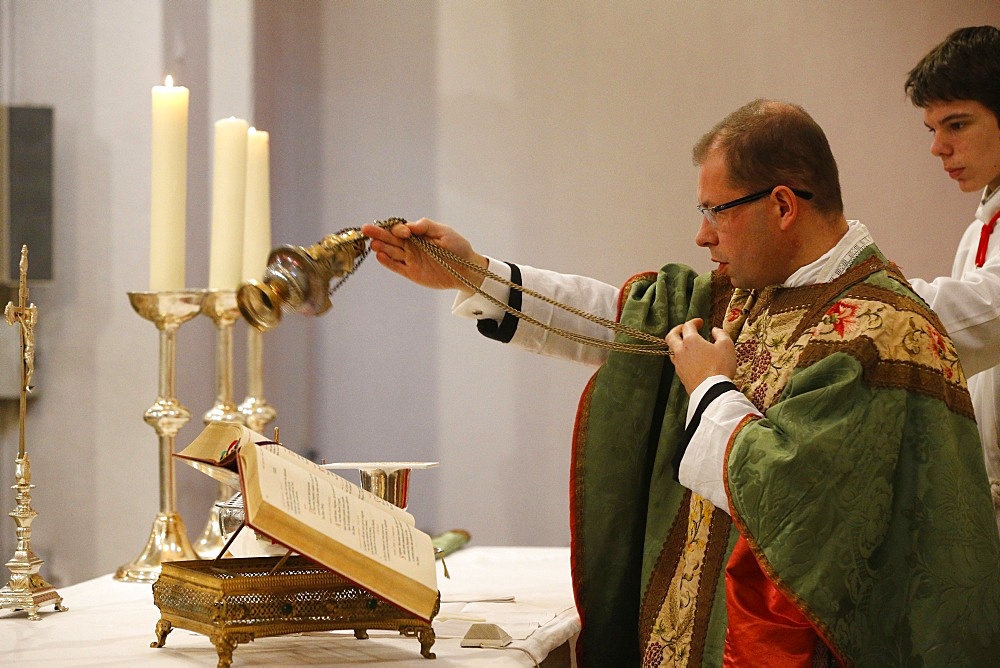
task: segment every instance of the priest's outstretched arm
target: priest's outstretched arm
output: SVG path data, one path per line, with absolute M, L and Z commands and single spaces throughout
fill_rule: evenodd
M 536 353 L 599 367 L 607 357 L 607 350 L 571 341 L 507 313 L 497 302 L 521 311 L 550 328 L 566 330 L 591 338 L 607 341 L 614 340 L 614 331 L 518 291 L 466 268 L 458 268 L 462 275 L 476 287 L 494 298 L 495 302 L 474 292 L 409 240 L 414 236 L 419 236 L 500 278 L 565 304 L 607 320 L 616 320 L 620 289 L 595 279 L 496 260 L 475 251 L 469 241 L 449 226 L 424 218 L 386 229 L 373 225 L 364 225 L 361 232 L 371 239 L 371 248 L 381 265 L 417 284 L 434 289 L 453 289 L 457 291 L 452 311 L 455 315 L 476 320 L 479 332 L 486 337 Z

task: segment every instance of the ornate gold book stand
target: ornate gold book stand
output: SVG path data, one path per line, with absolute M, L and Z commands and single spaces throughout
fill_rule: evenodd
M 355 638 L 367 639 L 369 629 L 393 630 L 404 636 L 419 638 L 421 655 L 430 659 L 436 658 L 431 648 L 436 638 L 431 623 L 415 617 L 323 567 L 301 556 L 291 556 L 165 562 L 153 589 L 154 604 L 160 609 L 161 617 L 156 626 L 157 639 L 150 647 L 162 647 L 172 628 L 178 627 L 208 636 L 218 652 L 218 668 L 229 668 L 236 645 L 259 638 L 314 631 L 353 630 Z M 438 613 L 439 600 L 432 617 Z
M 215 560 L 182 560 L 163 563 L 161 574 L 153 586 L 153 599 L 162 616 L 155 626 L 157 639 L 150 647 L 163 647 L 167 635 L 175 626 L 208 636 L 217 650 L 219 668 L 229 668 L 233 651 L 239 643 L 246 643 L 258 638 L 314 631 L 352 630 L 356 639 L 367 639 L 369 629 L 387 630 L 419 639 L 421 656 L 434 659 L 431 648 L 436 638 L 431 622 L 440 610 L 440 594 L 427 621 L 419 618 L 319 564 L 301 556 L 223 558 L 240 532 L 245 529 L 242 500 L 218 504 L 220 533 L 229 538 Z M 401 507 L 406 504 L 406 479 L 397 488 L 366 489 Z

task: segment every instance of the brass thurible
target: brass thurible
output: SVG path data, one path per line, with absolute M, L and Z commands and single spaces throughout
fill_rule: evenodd
M 330 295 L 358 266 L 368 252 L 367 241 L 358 228 L 350 228 L 326 236 L 318 243 L 308 247 L 294 246 L 282 246 L 275 249 L 269 255 L 267 268 L 261 281 L 251 280 L 241 285 L 236 293 L 240 311 L 247 322 L 259 330 L 264 331 L 272 328 L 280 322 L 282 310 L 291 310 L 307 316 L 317 316 L 327 311 L 331 305 Z M 331 287 L 331 279 L 342 279 Z

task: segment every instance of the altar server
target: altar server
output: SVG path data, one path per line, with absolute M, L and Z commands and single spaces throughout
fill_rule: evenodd
M 924 123 L 932 135 L 931 152 L 962 191 L 981 193 L 975 216 L 960 240 L 950 277 L 940 277 L 928 282 L 916 278 L 910 283 L 940 316 L 959 353 L 966 374 L 981 437 L 997 523 L 1000 531 L 1000 234 L 997 230 L 1000 213 L 1000 30 L 992 25 L 957 29 L 921 59 L 908 76 L 904 87 L 913 104 L 923 109 Z

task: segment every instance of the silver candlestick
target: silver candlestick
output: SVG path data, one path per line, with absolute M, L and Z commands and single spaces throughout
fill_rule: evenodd
M 183 520 L 176 510 L 174 466 L 172 456 L 177 432 L 190 420 L 190 411 L 178 402 L 175 394 L 176 330 L 199 313 L 205 292 L 200 291 L 187 291 L 128 292 L 131 306 L 141 317 L 154 323 L 159 333 L 159 389 L 157 401 L 144 413 L 144 420 L 155 429 L 159 438 L 159 466 L 160 510 L 154 521 L 147 544 L 137 558 L 116 570 L 115 579 L 128 582 L 154 582 L 159 576 L 163 562 L 196 559 L 197 555 L 189 541 Z
M 233 327 L 240 314 L 236 299 L 236 290 L 210 289 L 206 294 L 200 311 L 212 320 L 216 329 L 215 377 L 216 397 L 213 407 L 202 417 L 205 424 L 218 421 L 245 423 L 245 417 L 233 400 Z M 205 526 L 194 545 L 196 552 L 203 558 L 215 558 L 223 548 L 225 543 L 219 527 L 218 507 L 213 503 Z M 228 485 L 219 482 L 216 497 L 216 502 L 228 500 L 234 492 Z

